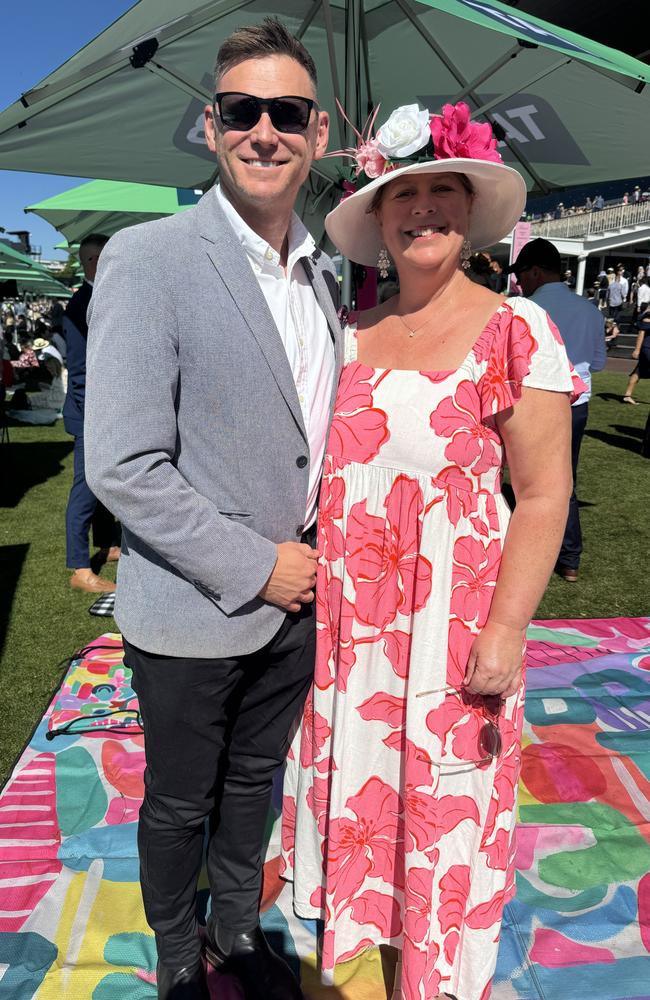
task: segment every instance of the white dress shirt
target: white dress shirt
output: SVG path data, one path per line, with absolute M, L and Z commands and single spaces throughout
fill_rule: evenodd
M 215 193 L 219 204 L 240 241 L 271 312 L 284 346 L 297 390 L 308 440 L 310 458 L 308 494 L 304 528 L 310 528 L 316 521 L 319 490 L 329 422 L 331 394 L 335 368 L 334 348 L 325 316 L 299 259 L 314 254 L 316 244 L 296 214 L 292 215 L 288 235 L 288 253 L 286 269 L 281 266 L 280 255 L 241 218 L 218 185 Z

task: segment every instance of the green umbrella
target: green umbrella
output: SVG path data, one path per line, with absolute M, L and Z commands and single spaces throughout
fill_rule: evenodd
M 19 291 L 23 293 L 27 292 L 61 298 L 70 297 L 72 293 L 70 289 L 46 273 L 33 273 L 26 269 L 4 267 L 0 266 L 0 283 L 9 280 L 15 280 Z
M 32 258 L 16 250 L 12 247 L 0 241 L 0 268 L 7 265 L 15 268 L 26 269 L 36 268 L 36 265 Z
M 486 118 L 501 129 L 503 157 L 521 170 L 529 187 L 537 190 L 644 174 L 650 161 L 650 134 L 642 123 L 648 120 L 650 67 L 634 59 L 493 0 L 284 0 L 282 21 L 303 39 L 319 69 L 321 105 L 333 112 L 337 96 L 356 125 L 362 122 L 371 106 L 383 104 L 378 122 L 396 106 L 417 101 L 434 112 L 445 100 L 467 99 L 475 117 Z M 0 161 L 4 169 L 27 170 L 194 188 L 208 186 L 215 176 L 215 162 L 202 141 L 202 107 L 213 95 L 212 69 L 218 44 L 236 28 L 277 12 L 277 6 L 262 0 L 140 0 L 112 25 L 0 115 Z M 316 164 L 300 208 L 308 214 L 321 212 L 339 173 L 336 160 L 322 160 Z M 333 119 L 331 146 L 347 145 L 351 135 Z
M 67 244 L 59 245 L 66 249 L 92 232 L 99 232 L 109 236 L 121 229 L 134 224 L 174 214 L 185 209 L 198 200 L 198 195 L 175 188 L 144 184 L 97 180 L 82 184 L 60 194 L 28 207 L 24 211 L 35 213 L 66 236 Z

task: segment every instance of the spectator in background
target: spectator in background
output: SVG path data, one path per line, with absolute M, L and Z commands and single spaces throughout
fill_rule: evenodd
M 470 258 L 468 276 L 474 283 L 490 288 L 490 278 L 492 273 L 489 255 L 481 252 L 472 254 Z
M 639 314 L 644 311 L 644 309 L 650 302 L 650 280 L 644 276 L 639 281 L 636 294 L 636 313 Z
M 604 199 L 599 193 L 595 198 L 593 204 L 593 210 L 599 211 L 603 209 L 605 204 Z
M 639 379 L 650 379 L 650 305 L 646 304 L 643 311 L 637 319 L 637 339 L 632 357 L 638 362 L 630 375 L 628 384 L 622 402 L 633 405 L 638 405 L 632 396 Z
M 629 202 L 629 196 L 628 192 L 623 193 L 622 202 L 623 205 L 627 205 Z
M 606 271 L 601 271 L 598 276 L 598 298 L 597 305 L 600 310 L 605 310 L 607 305 L 607 293 L 609 286 L 609 280 Z
M 641 189 L 639 185 L 637 185 L 633 188 L 632 199 L 634 204 L 638 204 L 641 200 Z
M 99 257 L 109 238 L 101 234 L 91 234 L 80 242 L 79 259 L 84 271 L 84 281 L 68 303 L 63 322 L 67 351 L 68 385 L 63 412 L 65 430 L 74 437 L 74 476 L 66 512 L 66 532 L 67 566 L 73 570 L 70 582 L 71 587 L 91 593 L 100 593 L 115 590 L 115 584 L 95 574 L 91 566 L 89 543 L 90 529 L 92 523 L 95 544 L 102 550 L 103 561 L 116 561 L 119 557 L 119 533 L 114 518 L 99 502 L 88 486 L 86 480 L 84 462 L 84 418 L 86 375 L 86 354 L 88 331 L 86 313 L 91 297 Z M 116 377 L 119 377 L 119 366 L 116 358 Z
M 587 387 L 587 391 L 572 405 L 572 462 L 574 486 L 569 505 L 569 513 L 563 541 L 556 569 L 557 573 L 568 583 L 577 582 L 583 545 L 576 492 L 577 470 L 580 448 L 588 417 L 588 404 L 591 394 L 591 372 L 603 370 L 606 362 L 606 351 L 603 317 L 592 304 L 571 292 L 561 280 L 562 267 L 559 251 L 549 240 L 535 239 L 524 246 L 515 262 L 509 269 L 515 274 L 524 294 L 545 309 L 557 327 L 564 341 L 569 359 Z
M 591 199 L 588 195 L 585 202 L 585 211 L 588 212 L 592 210 L 592 201 Z
M 490 264 L 489 287 L 498 294 L 502 294 L 504 292 L 507 285 L 507 279 L 503 272 L 503 268 L 499 261 L 495 260 L 491 260 Z
M 627 290 L 623 283 L 621 274 L 617 271 L 607 290 L 607 304 L 609 317 L 618 322 L 622 308 L 625 302 L 625 298 Z
M 615 345 L 620 332 L 619 328 L 614 319 L 608 318 L 605 321 L 605 336 L 606 350 L 609 352 Z
M 564 271 L 563 282 L 568 288 L 573 289 L 575 288 L 575 282 L 573 278 L 572 271 L 568 269 Z

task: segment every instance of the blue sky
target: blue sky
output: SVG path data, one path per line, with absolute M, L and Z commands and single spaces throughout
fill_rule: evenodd
M 87 0 L 25 0 L 21 3 L 2 3 L 2 41 L 0 61 L 0 109 L 4 109 L 98 34 L 134 4 L 132 0 L 102 0 L 92 3 Z M 51 175 L 0 170 L 0 225 L 7 230 L 29 229 L 33 243 L 42 247 L 43 258 L 61 257 L 65 259 L 67 254 L 52 249 L 62 239 L 59 233 L 35 215 L 23 213 L 24 207 L 76 186 L 83 179 Z

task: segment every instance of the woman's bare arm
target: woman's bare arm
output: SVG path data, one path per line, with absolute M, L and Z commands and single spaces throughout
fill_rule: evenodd
M 465 682 L 469 690 L 477 693 L 511 695 L 518 689 L 522 667 L 522 651 L 526 628 L 543 594 L 556 561 L 565 529 L 572 486 L 571 455 L 571 418 L 568 394 L 525 388 L 517 406 L 498 415 L 497 421 L 505 446 L 511 481 L 517 502 L 506 536 L 499 573 L 488 621 L 472 647 Z

